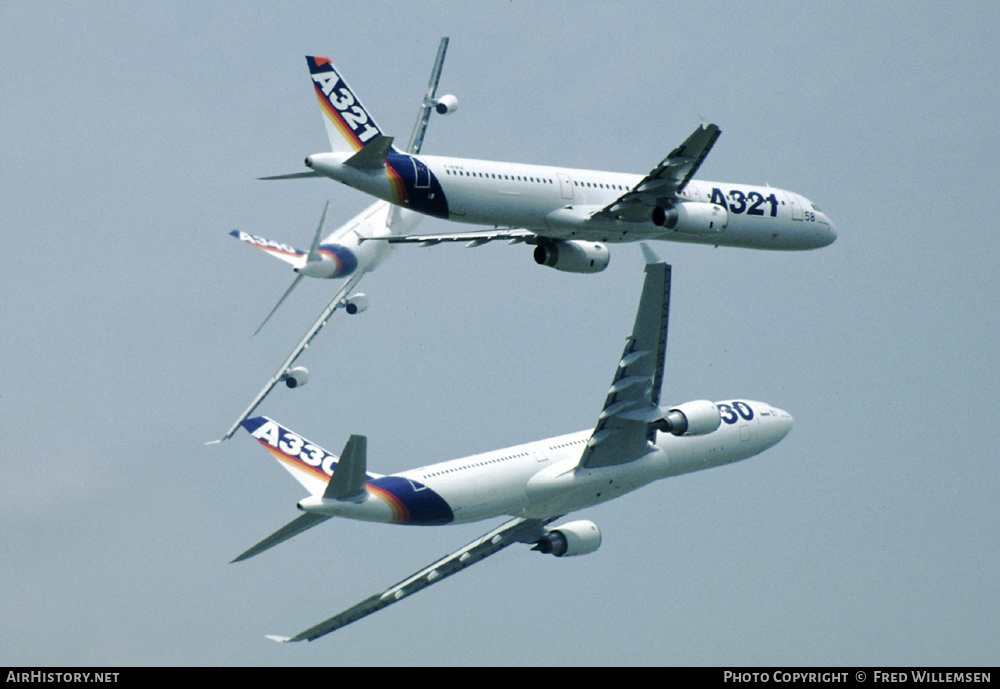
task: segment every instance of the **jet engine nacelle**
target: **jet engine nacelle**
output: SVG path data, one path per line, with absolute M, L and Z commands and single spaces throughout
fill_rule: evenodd
M 579 240 L 548 240 L 538 244 L 534 250 L 534 259 L 538 264 L 552 267 L 561 271 L 579 273 L 594 273 L 603 271 L 608 265 L 610 256 L 608 248 L 605 244 Z
M 682 233 L 697 235 L 710 235 L 722 232 L 726 227 L 728 220 L 728 211 L 720 205 L 700 202 L 680 202 L 670 207 L 658 207 L 654 208 L 651 216 L 652 224 Z
M 597 525 L 588 520 L 580 520 L 567 523 L 556 528 L 546 530 L 546 534 L 532 549 L 544 553 L 549 553 L 559 557 L 589 554 L 597 550 L 601 543 L 601 534 Z
M 435 111 L 439 114 L 443 115 L 455 112 L 458 108 L 459 103 L 456 96 L 448 94 L 434 101 Z
M 370 301 L 364 293 L 359 293 L 343 300 L 342 304 L 347 313 L 353 315 L 367 310 Z
M 308 382 L 309 376 L 308 370 L 304 367 L 295 367 L 285 372 L 281 377 L 281 380 L 285 382 L 286 386 L 290 388 L 294 388 L 302 386 Z
M 703 435 L 714 431 L 721 425 L 721 414 L 719 409 L 713 402 L 706 400 L 698 400 L 685 403 L 674 408 L 668 409 L 661 419 L 656 421 L 652 424 L 657 430 L 670 433 L 677 436 L 688 435 Z

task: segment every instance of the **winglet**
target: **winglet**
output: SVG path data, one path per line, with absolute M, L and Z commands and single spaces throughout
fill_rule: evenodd
M 286 643 L 291 641 L 291 637 L 282 636 L 276 635 L 266 635 L 265 638 L 281 643 Z
M 646 264 L 649 265 L 662 262 L 662 260 L 646 242 L 640 242 L 640 245 Z

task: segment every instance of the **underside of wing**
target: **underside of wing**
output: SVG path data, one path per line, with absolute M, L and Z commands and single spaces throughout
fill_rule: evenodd
M 580 466 L 589 468 L 623 464 L 639 458 L 649 451 L 649 443 L 656 431 L 649 425 L 659 417 L 659 401 L 669 317 L 669 303 L 671 267 L 664 263 L 647 264 L 644 286 L 632 334 L 628 339 L 594 431 L 581 457 Z
M 373 595 L 348 609 L 292 637 L 268 636 L 273 640 L 294 642 L 306 640 L 312 641 L 375 612 L 472 565 L 514 543 L 534 543 L 544 536 L 544 526 L 556 519 L 536 520 L 516 518 L 503 524 L 453 553 L 438 560 L 416 573 L 392 586 L 381 593 Z
M 415 243 L 425 246 L 430 246 L 445 242 L 466 242 L 469 247 L 478 246 L 496 240 L 506 240 L 512 243 L 526 242 L 531 243 L 537 237 L 536 233 L 523 229 L 495 229 L 493 230 L 453 233 L 410 235 L 399 235 L 373 239 L 386 241 L 393 244 L 400 243 Z
M 684 188 L 695 174 L 721 133 L 720 129 L 714 124 L 706 124 L 699 127 L 679 146 L 672 151 L 642 180 L 635 187 L 601 210 L 598 214 L 626 221 L 640 221 L 649 220 L 651 208 L 668 206 Z

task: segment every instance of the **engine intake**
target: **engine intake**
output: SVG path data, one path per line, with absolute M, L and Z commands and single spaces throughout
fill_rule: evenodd
M 601 543 L 601 534 L 597 525 L 588 520 L 579 520 L 564 524 L 554 529 L 546 529 L 546 535 L 531 549 L 547 554 L 552 554 L 558 557 L 589 554 L 597 550 Z
M 358 293 L 343 300 L 342 304 L 347 313 L 353 315 L 363 312 L 369 307 L 369 300 L 364 293 Z
M 653 423 L 653 427 L 662 432 L 670 433 L 676 436 L 689 435 L 703 435 L 714 431 L 721 425 L 721 414 L 719 408 L 712 402 L 705 399 L 688 402 L 666 411 L 662 418 Z
M 578 240 L 548 240 L 538 244 L 534 250 L 534 259 L 536 263 L 557 269 L 564 272 L 585 273 L 593 273 L 600 272 L 607 268 L 610 257 L 608 248 L 605 244 Z
M 700 202 L 682 202 L 669 207 L 655 207 L 652 212 L 651 219 L 654 225 L 687 234 L 702 235 L 710 235 L 722 232 L 728 224 L 728 211 L 720 205 Z
M 284 381 L 288 388 L 294 388 L 303 386 L 308 382 L 309 376 L 308 370 L 304 367 L 295 367 L 285 372 L 281 377 L 280 380 Z
M 435 111 L 439 114 L 443 115 L 455 112 L 458 108 L 459 103 L 457 97 L 449 94 L 441 97 L 434 102 Z

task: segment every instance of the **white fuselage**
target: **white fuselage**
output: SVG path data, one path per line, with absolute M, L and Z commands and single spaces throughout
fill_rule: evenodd
M 410 231 L 416 227 L 422 219 L 423 215 L 403 208 L 397 208 L 390 221 L 389 213 L 392 207 L 388 202 L 379 201 L 374 203 L 333 232 L 324 237 L 320 246 L 333 248 L 335 254 L 339 248 L 347 251 L 354 258 L 354 266 L 347 270 L 333 270 L 320 268 L 319 277 L 344 277 L 357 271 L 364 272 L 371 272 L 386 258 L 392 249 L 392 245 L 386 242 L 364 240 L 372 238 L 381 238 Z M 311 274 L 304 270 L 299 270 L 304 274 Z M 305 267 L 305 259 L 300 263 Z
M 823 247 L 833 242 L 837 235 L 831 221 L 802 195 L 772 187 L 693 180 L 680 193 L 679 203 L 717 205 L 723 214 L 719 222 L 710 229 L 678 227 L 674 230 L 652 223 L 649 213 L 658 201 L 651 197 L 644 213 L 638 217 L 594 215 L 636 187 L 644 178 L 640 175 L 436 156 L 390 155 L 384 168 L 360 169 L 344 164 L 350 153 L 322 153 L 309 156 L 305 165 L 325 176 L 402 207 L 458 222 L 494 227 L 522 228 L 550 238 L 613 242 L 653 239 L 775 250 L 797 250 Z
M 367 495 L 360 501 L 326 500 L 317 495 L 298 503 L 306 511 L 368 521 L 399 523 L 423 523 L 405 518 L 407 500 L 417 501 L 432 495 L 443 503 L 436 508 L 450 510 L 450 519 L 434 523 L 466 523 L 505 515 L 541 519 L 558 516 L 619 497 L 656 480 L 751 458 L 780 441 L 790 430 L 793 418 L 785 411 L 760 402 L 737 400 L 716 403 L 727 410 L 719 429 L 703 435 L 678 437 L 658 432 L 655 443 L 649 443 L 647 454 L 631 462 L 599 468 L 577 468 L 580 458 L 592 431 L 583 431 L 422 467 L 369 481 Z M 415 491 L 405 496 L 390 485 L 394 479 L 408 484 Z M 420 491 L 429 491 L 421 499 Z

